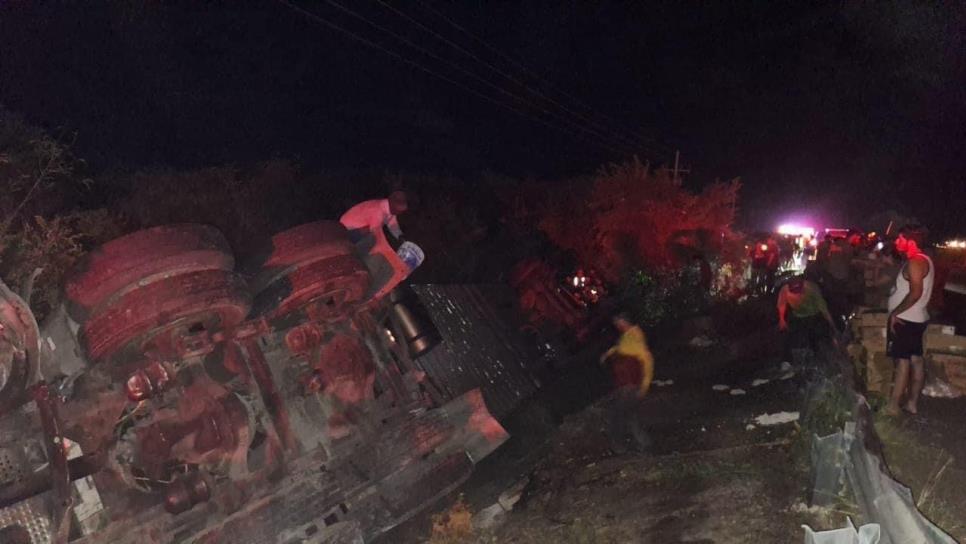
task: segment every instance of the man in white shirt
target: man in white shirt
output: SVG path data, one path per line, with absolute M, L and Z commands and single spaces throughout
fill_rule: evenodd
M 888 301 L 889 316 L 888 325 L 888 353 L 896 361 L 896 367 L 892 395 L 885 412 L 890 415 L 899 415 L 902 398 L 907 399 L 902 409 L 916 415 L 918 399 L 924 383 L 923 337 L 929 318 L 927 307 L 931 296 L 935 275 L 933 261 L 920 249 L 925 242 L 926 231 L 922 226 L 913 224 L 902 228 L 895 243 L 896 249 L 906 261 L 896 278 L 894 287 Z

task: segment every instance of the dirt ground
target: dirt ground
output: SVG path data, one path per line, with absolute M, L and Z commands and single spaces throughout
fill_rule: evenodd
M 796 422 L 764 427 L 754 422 L 756 415 L 799 410 L 803 401 L 803 379 L 781 367 L 776 357 L 700 368 L 714 358 L 714 346 L 705 351 L 682 352 L 658 365 L 657 380 L 674 382 L 655 386 L 641 405 L 641 416 L 656 445 L 647 454 L 614 454 L 605 436 L 606 402 L 598 401 L 566 417 L 560 424 L 538 429 L 526 424 L 510 431 L 515 436 L 500 452 L 482 462 L 471 480 L 455 495 L 445 499 L 428 513 L 400 526 L 379 540 L 383 543 L 571 543 L 578 544 L 632 542 L 668 544 L 690 542 L 783 544 L 802 540 L 802 523 L 818 528 L 841 528 L 846 513 L 809 510 L 805 506 L 808 470 Z M 498 515 L 488 529 L 482 512 L 513 486 L 522 487 L 519 500 L 508 513 Z M 600 393 L 600 381 L 586 377 L 576 382 Z M 465 521 L 469 514 L 475 514 L 474 527 Z M 769 381 L 753 385 L 754 379 Z M 745 393 L 732 394 L 737 387 Z
M 963 491 L 966 487 L 966 428 L 963 424 L 963 416 L 966 412 L 966 396 L 957 399 L 929 398 L 921 399 L 919 414 L 915 416 L 904 414 L 898 417 L 876 416 L 876 429 L 883 443 L 885 458 L 895 478 L 910 488 L 922 513 L 960 542 L 966 542 L 966 502 L 963 498 Z

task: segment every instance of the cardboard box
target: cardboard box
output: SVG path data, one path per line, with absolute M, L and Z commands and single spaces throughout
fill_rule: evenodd
M 962 355 L 958 355 L 943 353 L 931 353 L 927 356 L 930 361 L 930 368 L 937 372 L 937 376 L 950 384 L 960 390 L 966 392 L 966 354 Z
M 880 327 L 885 328 L 888 323 L 888 318 L 889 314 L 885 312 L 867 312 L 860 315 L 863 327 Z
M 894 364 L 892 359 L 883 352 L 875 353 L 869 352 L 866 356 L 866 387 L 867 391 L 884 395 L 889 395 L 891 391 L 894 371 Z
M 849 322 L 849 328 L 851 332 L 853 339 L 857 340 L 861 340 L 861 322 L 857 319 L 850 319 Z
M 938 323 L 934 324 L 927 324 L 926 335 L 936 335 L 940 334 L 945 335 L 955 335 L 955 326 L 951 325 L 941 324 Z
M 861 329 L 861 334 L 863 339 L 887 338 L 887 330 L 885 326 L 862 326 Z
M 871 338 L 864 338 L 861 343 L 867 353 L 872 354 L 880 353 L 885 354 L 887 351 L 887 340 L 883 337 L 875 337 Z
M 854 369 L 855 375 L 864 382 L 866 373 L 866 348 L 859 343 L 852 343 L 845 347 Z
M 927 352 L 925 356 L 926 371 L 928 376 L 934 377 L 948 382 L 948 378 L 945 371 L 945 366 L 946 358 L 952 357 L 955 358 L 962 356 Z
M 868 327 L 862 326 L 860 335 L 862 344 L 869 353 L 884 353 L 887 349 L 887 332 L 885 327 Z
M 966 336 L 942 334 L 926 334 L 924 337 L 924 349 L 931 352 L 940 353 L 966 354 Z

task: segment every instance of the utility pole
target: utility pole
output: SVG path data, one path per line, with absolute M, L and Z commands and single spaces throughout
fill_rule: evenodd
M 673 179 L 675 183 L 679 182 L 679 173 L 690 173 L 690 169 L 682 169 L 679 167 L 680 161 L 680 154 L 679 150 L 675 150 L 675 156 L 673 172 Z

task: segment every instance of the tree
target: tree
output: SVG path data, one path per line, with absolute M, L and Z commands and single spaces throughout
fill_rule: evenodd
M 31 307 L 40 319 L 59 302 L 63 276 L 87 249 L 121 233 L 120 224 L 115 216 L 103 209 L 88 210 L 76 206 L 78 192 L 89 189 L 93 181 L 80 175 L 83 165 L 71 152 L 70 145 L 58 140 L 0 106 L 0 186 L 4 187 L 0 195 L 0 275 L 5 282 L 30 298 Z
M 722 241 L 730 236 L 740 185 L 738 181 L 710 184 L 698 193 L 689 192 L 665 170 L 651 170 L 647 164 L 635 160 L 623 164 L 606 166 L 592 179 L 573 180 L 555 191 L 539 214 L 538 226 L 557 246 L 574 252 L 582 265 L 597 269 L 608 281 L 617 282 L 626 271 L 638 268 L 665 269 L 686 263 L 694 253 L 718 249 Z

